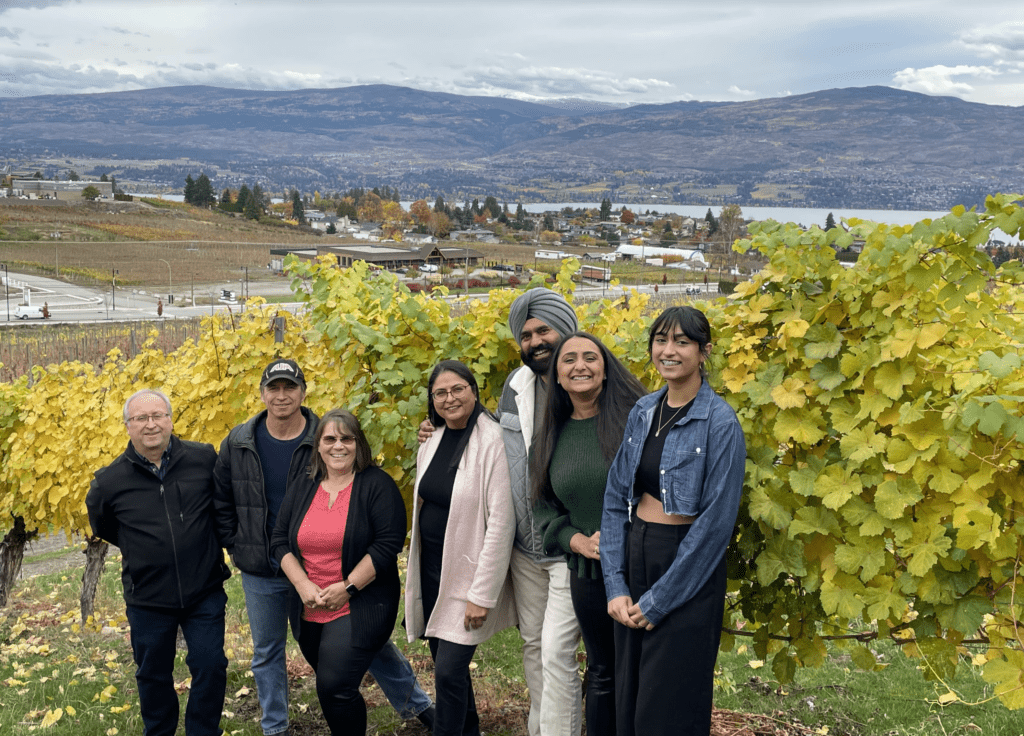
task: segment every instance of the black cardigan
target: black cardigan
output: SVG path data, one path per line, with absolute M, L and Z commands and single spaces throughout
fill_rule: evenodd
M 376 577 L 350 601 L 353 630 L 362 640 L 375 647 L 382 647 L 392 633 L 397 617 L 401 589 L 397 565 L 397 556 L 403 548 L 406 535 L 406 508 L 397 486 L 388 474 L 377 466 L 369 466 L 355 475 L 347 517 L 342 552 L 342 571 L 346 578 L 367 553 L 371 556 Z M 308 478 L 304 484 L 290 488 L 282 504 L 271 539 L 271 554 L 279 563 L 289 551 L 302 563 L 302 557 L 297 544 L 298 531 L 320 484 L 320 478 Z M 293 626 L 302 624 L 292 616 Z

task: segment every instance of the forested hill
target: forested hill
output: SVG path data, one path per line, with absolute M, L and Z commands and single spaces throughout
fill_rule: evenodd
M 508 200 L 597 200 L 606 196 L 616 201 L 933 209 L 978 202 L 987 192 L 1024 190 L 1019 162 L 1024 158 L 1024 108 L 991 106 L 879 87 L 850 88 L 744 102 L 682 102 L 621 108 L 580 101 L 547 105 L 494 97 L 471 97 L 378 85 L 325 90 L 255 91 L 200 87 L 178 87 L 117 93 L 0 99 L 0 155 L 16 168 L 42 160 L 59 172 L 61 160 L 90 172 L 117 172 L 119 181 L 179 186 L 186 174 L 205 170 L 219 187 L 259 181 L 267 188 L 335 191 L 358 185 L 392 185 L 406 197 L 495 195 Z

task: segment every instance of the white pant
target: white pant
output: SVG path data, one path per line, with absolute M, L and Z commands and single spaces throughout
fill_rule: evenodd
M 511 571 L 523 650 L 525 677 L 531 700 L 528 724 L 528 736 L 580 736 L 582 719 L 581 686 L 576 653 L 580 639 L 580 629 L 574 613 L 569 586 L 570 572 L 564 559 L 539 564 L 514 547 L 511 559 Z

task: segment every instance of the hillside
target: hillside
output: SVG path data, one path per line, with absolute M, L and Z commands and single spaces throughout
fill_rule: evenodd
M 198 87 L 179 87 L 117 93 L 0 99 L 0 155 L 17 169 L 117 174 L 119 182 L 141 188 L 180 187 L 186 174 L 206 170 L 218 188 L 259 181 L 270 190 L 336 191 L 355 186 L 393 185 L 407 198 L 443 196 L 456 199 L 493 194 L 504 200 L 593 201 L 607 196 L 616 201 L 931 209 L 978 203 L 988 192 L 1023 189 L 1018 162 L 1024 157 L 1024 108 L 990 106 L 879 87 L 836 89 L 803 95 L 733 103 L 682 102 L 617 109 L 544 105 L 501 98 L 459 96 L 377 85 L 336 89 L 271 92 Z

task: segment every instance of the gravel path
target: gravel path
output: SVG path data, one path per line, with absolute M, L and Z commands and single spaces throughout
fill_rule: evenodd
M 34 540 L 26 545 L 25 552 L 25 560 L 22 567 L 21 575 L 22 579 L 42 574 L 46 574 L 74 568 L 77 575 L 78 569 L 84 567 L 85 559 L 83 552 L 83 544 L 77 540 L 69 544 L 63 534 L 51 536 Z M 37 561 L 29 559 L 41 554 L 62 551 L 62 555 L 50 557 Z

